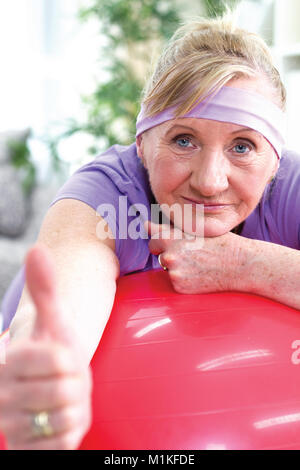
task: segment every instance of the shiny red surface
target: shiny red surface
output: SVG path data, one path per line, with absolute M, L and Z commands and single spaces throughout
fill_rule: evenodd
M 159 270 L 125 276 L 119 280 L 115 305 L 92 364 L 94 380 L 93 401 L 93 423 L 91 429 L 82 442 L 80 449 L 171 449 L 175 450 L 202 449 L 300 449 L 300 365 L 292 359 L 298 351 L 292 347 L 295 340 L 300 340 L 300 312 L 264 298 L 240 293 L 223 293 L 199 295 L 180 295 L 173 291 L 167 272 Z
M 297 352 L 291 345 L 300 338 L 300 312 L 265 298 L 239 293 L 223 293 L 200 295 L 180 295 L 173 291 L 167 273 L 162 271 L 145 272 L 120 278 L 114 310 L 92 363 L 94 378 L 94 422 L 80 449 L 277 449 L 300 449 L 300 365 L 293 363 L 291 356 Z

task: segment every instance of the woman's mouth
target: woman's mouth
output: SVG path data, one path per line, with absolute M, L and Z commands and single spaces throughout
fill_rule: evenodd
M 191 204 L 196 207 L 200 205 L 201 206 L 202 205 L 205 213 L 208 212 L 216 212 L 224 209 L 232 205 L 230 204 L 217 202 L 208 202 L 201 200 L 196 200 L 184 197 L 183 198 L 187 203 Z

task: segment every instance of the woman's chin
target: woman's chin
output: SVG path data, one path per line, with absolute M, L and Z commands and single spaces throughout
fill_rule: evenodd
M 184 232 L 188 239 L 189 236 L 194 237 L 198 237 L 211 238 L 220 236 L 225 234 L 231 231 L 233 227 L 222 224 L 216 224 L 212 227 L 211 224 L 205 224 L 204 229 L 197 229 L 193 231 L 189 230 L 184 230 Z
M 184 222 L 183 224 L 182 220 L 176 221 L 172 220 L 173 226 L 180 229 L 187 237 L 192 236 L 190 237 L 209 238 L 221 236 L 229 232 L 240 223 L 240 221 L 230 220 L 223 220 L 219 218 L 215 217 L 209 217 L 205 216 L 203 219 L 198 219 L 196 224 L 191 223 L 190 219 Z
M 204 236 L 205 238 L 216 237 L 221 236 L 231 231 L 237 224 L 227 223 L 224 222 L 219 220 L 213 219 L 208 219 L 210 220 L 205 220 L 204 227 Z

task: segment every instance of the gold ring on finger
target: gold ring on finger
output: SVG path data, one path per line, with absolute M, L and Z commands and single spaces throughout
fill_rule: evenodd
M 54 431 L 50 423 L 49 417 L 49 413 L 46 411 L 41 411 L 32 415 L 32 431 L 34 436 L 37 437 L 49 437 L 53 435 Z
M 165 271 L 169 270 L 168 269 L 167 267 L 162 264 L 161 259 L 161 254 L 159 254 L 158 257 L 158 261 L 160 265 L 163 269 Z

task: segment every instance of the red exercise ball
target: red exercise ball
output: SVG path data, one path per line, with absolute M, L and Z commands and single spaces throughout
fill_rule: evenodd
M 162 450 L 231 449 L 300 449 L 300 363 L 298 366 L 297 339 L 300 358 L 300 312 L 265 298 L 247 294 L 230 292 L 199 295 L 182 295 L 173 291 L 167 272 L 158 270 L 128 275 L 119 279 L 115 305 L 98 349 L 92 361 L 94 380 L 93 403 L 93 424 L 79 449 L 129 450 L 134 449 Z
M 91 363 L 94 378 L 92 427 L 83 440 L 80 449 L 131 450 L 264 449 L 300 449 L 300 318 L 299 311 L 259 296 L 232 292 L 196 295 L 181 295 L 173 291 L 167 272 L 155 270 L 126 276 L 119 278 L 115 304 L 101 341 Z

